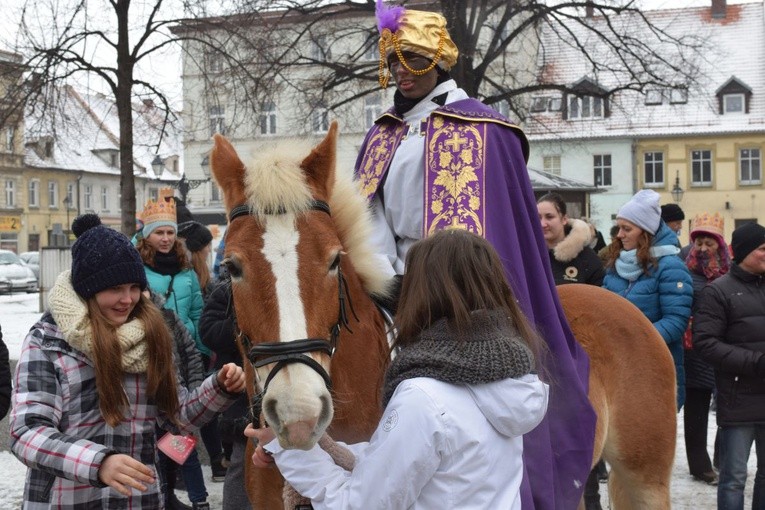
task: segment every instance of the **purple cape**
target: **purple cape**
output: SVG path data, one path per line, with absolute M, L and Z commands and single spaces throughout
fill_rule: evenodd
M 432 113 L 425 124 L 425 212 L 423 233 L 451 226 L 468 229 L 481 235 L 491 242 L 503 261 L 507 277 L 524 311 L 546 341 L 550 351 L 541 362 L 543 377 L 550 386 L 550 399 L 546 418 L 536 429 L 524 436 L 524 479 L 521 491 L 523 508 L 541 510 L 577 508 L 591 467 L 596 416 L 587 398 L 589 370 L 588 356 L 575 340 L 560 305 L 538 216 L 536 204 L 526 166 L 528 144 L 522 131 L 492 109 L 472 98 L 441 106 Z M 366 195 L 371 200 L 384 176 L 405 129 L 401 119 L 389 110 L 366 135 L 357 163 L 357 176 Z

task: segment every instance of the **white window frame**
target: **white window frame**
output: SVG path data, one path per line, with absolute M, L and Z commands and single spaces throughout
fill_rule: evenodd
M 28 207 L 33 208 L 40 208 L 40 181 L 37 179 L 33 179 L 29 181 Z
M 599 97 L 586 95 L 584 96 L 570 95 L 568 98 L 568 118 L 572 120 L 589 119 L 599 119 L 604 117 L 604 103 L 603 99 Z
M 93 211 L 93 186 L 87 183 L 84 187 L 84 192 L 83 196 L 84 202 L 84 209 L 87 211 Z
M 102 186 L 101 189 L 101 210 L 104 211 L 109 211 L 109 188 L 106 186 Z
M 220 188 L 215 182 L 211 182 L 211 202 L 221 202 L 222 200 L 222 193 Z
M 723 114 L 744 114 L 746 106 L 745 101 L 745 95 L 742 93 L 735 93 L 733 94 L 724 94 L 722 98 L 723 104 Z M 733 102 L 737 102 L 740 107 L 735 109 L 731 108 Z
M 218 105 L 209 107 L 209 121 L 210 137 L 217 133 L 224 135 L 226 134 L 225 117 L 225 107 L 223 106 Z
M 158 201 L 159 197 L 159 192 L 158 188 L 150 188 L 149 191 L 149 200 L 154 202 Z
M 52 180 L 48 182 L 48 194 L 49 208 L 53 208 L 58 209 L 59 205 L 58 201 L 59 197 L 58 182 Z
M 532 98 L 532 101 L 530 109 L 531 113 L 539 113 L 544 112 L 548 110 L 548 106 L 550 99 L 546 96 L 537 96 Z
M 739 184 L 744 185 L 758 185 L 762 183 L 762 151 L 758 148 L 741 148 L 739 151 Z M 745 165 L 747 168 L 748 174 L 748 178 L 745 178 Z M 756 168 L 752 167 L 756 164 Z
M 312 128 L 313 132 L 319 134 L 328 132 L 329 126 L 329 111 L 325 106 L 317 106 L 312 114 Z
M 610 187 L 612 184 L 612 176 L 613 172 L 612 161 L 612 154 L 593 154 L 593 170 L 594 182 L 596 186 Z
M 713 176 L 712 151 L 711 149 L 697 149 L 690 151 L 691 171 L 691 185 L 695 187 L 711 187 L 712 185 Z M 708 171 L 709 176 L 706 180 L 704 174 Z
M 15 181 L 8 178 L 5 182 L 5 197 L 6 207 L 11 208 L 16 207 L 16 198 Z
M 548 173 L 560 176 L 561 174 L 561 155 L 547 155 L 543 157 L 543 170 Z
M 646 151 L 643 155 L 643 181 L 645 186 L 649 188 L 659 188 L 664 187 L 666 179 L 666 174 L 664 156 L 664 151 Z M 657 172 L 657 168 L 661 173 L 661 179 L 657 180 L 656 176 Z M 648 178 L 650 168 L 652 179 Z
M 365 128 L 369 129 L 373 126 L 376 119 L 379 118 L 382 113 L 382 98 L 380 92 L 374 92 L 364 97 L 364 110 Z
M 259 117 L 259 129 L 261 135 L 275 135 L 277 132 L 277 112 L 275 103 L 271 101 L 268 101 L 261 103 L 261 109 Z
M 10 126 L 6 128 L 6 137 L 5 144 L 7 152 L 13 152 L 14 148 L 15 128 L 14 126 Z
M 74 203 L 75 189 L 75 184 L 73 183 L 68 183 L 67 186 L 67 190 L 68 208 L 72 209 L 75 205 Z

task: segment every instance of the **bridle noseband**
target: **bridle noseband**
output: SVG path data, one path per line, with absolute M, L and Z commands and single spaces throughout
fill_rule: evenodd
M 329 332 L 329 340 L 320 338 L 309 338 L 278 342 L 269 342 L 253 344 L 249 338 L 239 327 L 234 317 L 237 339 L 245 348 L 249 360 L 255 369 L 271 364 L 275 364 L 266 377 L 260 394 L 255 396 L 252 404 L 253 424 L 259 427 L 260 404 L 270 382 L 280 370 L 293 363 L 302 363 L 317 372 L 323 379 L 328 390 L 331 390 L 331 378 L 323 366 L 306 354 L 313 352 L 323 352 L 332 357 L 338 346 L 340 332 L 344 328 L 351 333 L 346 308 L 346 301 L 357 322 L 359 320 L 352 305 L 348 291 L 348 285 L 338 263 L 337 269 L 338 287 L 338 319 Z M 229 212 L 229 224 L 239 217 L 256 215 L 248 205 L 238 205 Z M 328 203 L 320 200 L 312 200 L 309 209 L 331 215 Z M 286 210 L 280 209 L 266 214 L 284 214 Z

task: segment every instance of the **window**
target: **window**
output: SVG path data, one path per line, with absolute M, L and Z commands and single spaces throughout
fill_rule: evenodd
M 85 210 L 92 211 L 93 209 L 93 189 L 92 185 L 84 185 L 84 206 Z
M 377 61 L 380 57 L 379 48 L 377 42 L 374 41 L 369 43 L 362 57 L 364 61 Z
M 723 96 L 723 113 L 727 114 L 730 113 L 744 113 L 744 107 L 745 101 L 744 94 L 727 94 Z
M 662 104 L 663 100 L 663 94 L 662 90 L 658 89 L 653 89 L 651 90 L 647 90 L 645 96 L 645 105 L 658 105 Z
M 108 211 L 109 209 L 109 192 L 108 187 L 104 186 L 101 189 L 101 210 L 104 211 Z
M 261 103 L 260 108 L 261 111 L 259 117 L 260 133 L 264 135 L 269 134 L 276 134 L 276 108 L 274 103 L 269 101 Z
M 58 195 L 59 197 L 58 186 L 58 182 L 54 181 L 48 181 L 48 200 L 50 208 L 59 208 L 59 203 Z
M 5 180 L 5 195 L 6 207 L 15 207 L 16 203 L 15 196 L 15 181 L 11 180 Z
M 75 187 L 74 183 L 68 183 L 67 186 L 67 194 L 66 199 L 68 208 L 73 208 L 75 204 L 74 200 L 75 192 Z
M 53 142 L 51 141 L 46 141 L 44 145 L 44 152 L 45 158 L 51 158 L 53 155 Z
M 612 186 L 612 169 L 611 154 L 605 154 L 603 155 L 593 155 L 594 167 L 594 182 L 596 186 Z
M 40 184 L 38 180 L 30 180 L 29 182 L 29 186 L 28 207 L 40 207 Z
M 568 103 L 568 119 L 593 118 L 603 118 L 603 99 L 598 97 L 590 96 L 569 96 Z
M 119 162 L 118 153 L 114 152 L 109 153 L 110 161 L 110 166 L 114 168 L 118 168 L 119 166 Z
M 660 187 L 664 185 L 664 158 L 663 152 L 645 152 L 644 155 L 644 177 L 643 175 L 644 184 L 649 187 Z
M 211 201 L 214 202 L 220 202 L 222 199 L 222 194 L 220 189 L 218 185 L 213 182 L 212 184 L 211 182 Z
M 323 106 L 317 106 L 312 115 L 312 127 L 314 133 L 326 133 L 329 128 L 329 113 L 327 109 Z
M 712 167 L 711 150 L 692 150 L 691 155 L 692 185 L 697 186 L 711 186 L 712 182 Z
M 331 52 L 328 43 L 328 39 L 326 35 L 319 35 L 312 41 L 311 50 L 311 56 L 313 60 L 323 62 L 328 61 L 331 57 Z
M 223 60 L 221 56 L 212 51 L 207 53 L 206 58 L 206 65 L 208 73 L 218 73 L 222 72 L 223 68 Z
M 561 155 L 552 155 L 550 156 L 543 156 L 543 170 L 548 173 L 556 175 L 561 175 Z
M 156 188 L 150 188 L 149 191 L 149 200 L 154 201 L 154 202 L 158 201 L 159 196 L 158 189 Z
M 740 173 L 740 184 L 744 185 L 761 184 L 761 158 L 760 149 L 742 149 L 739 151 Z
M 687 89 L 672 89 L 670 93 L 670 104 L 683 104 L 687 103 L 688 96 Z
M 5 144 L 7 152 L 13 152 L 14 146 L 15 127 L 6 127 L 6 137 Z
M 216 133 L 226 134 L 225 123 L 225 108 L 222 106 L 214 106 L 209 108 L 210 137 Z
M 562 100 L 559 96 L 555 98 L 551 98 L 549 101 L 548 106 L 549 111 L 553 112 L 561 110 Z
M 548 103 L 549 99 L 546 97 L 535 97 L 532 99 L 531 112 L 543 112 L 547 110 Z
M 382 113 L 382 101 L 380 93 L 376 92 L 365 97 L 364 101 L 365 123 L 365 127 L 368 129 L 372 127 L 375 121 Z

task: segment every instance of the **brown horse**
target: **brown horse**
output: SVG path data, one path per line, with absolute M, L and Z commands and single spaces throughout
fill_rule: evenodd
M 312 150 L 295 143 L 261 152 L 246 168 L 227 139 L 217 134 L 210 159 L 215 177 L 223 191 L 229 216 L 225 263 L 232 275 L 233 296 L 244 359 L 255 363 L 245 363 L 249 396 L 256 392 L 256 382 L 263 391 L 263 414 L 285 447 L 309 449 L 326 429 L 336 439 L 351 442 L 369 439 L 381 416 L 379 390 L 387 360 L 386 327 L 369 294 L 385 294 L 385 285 L 367 241 L 370 230 L 367 207 L 350 174 L 335 174 L 337 125 L 333 123 L 326 138 Z M 675 448 L 675 377 L 671 356 L 656 330 L 632 304 L 613 293 L 591 286 L 569 285 L 559 289 L 562 303 L 575 335 L 591 358 L 590 399 L 598 415 L 594 459 L 602 456 L 611 464 L 610 493 L 616 509 L 669 509 L 669 483 Z M 247 462 L 247 489 L 254 508 L 281 509 L 282 480 L 276 469 L 255 469 Z

